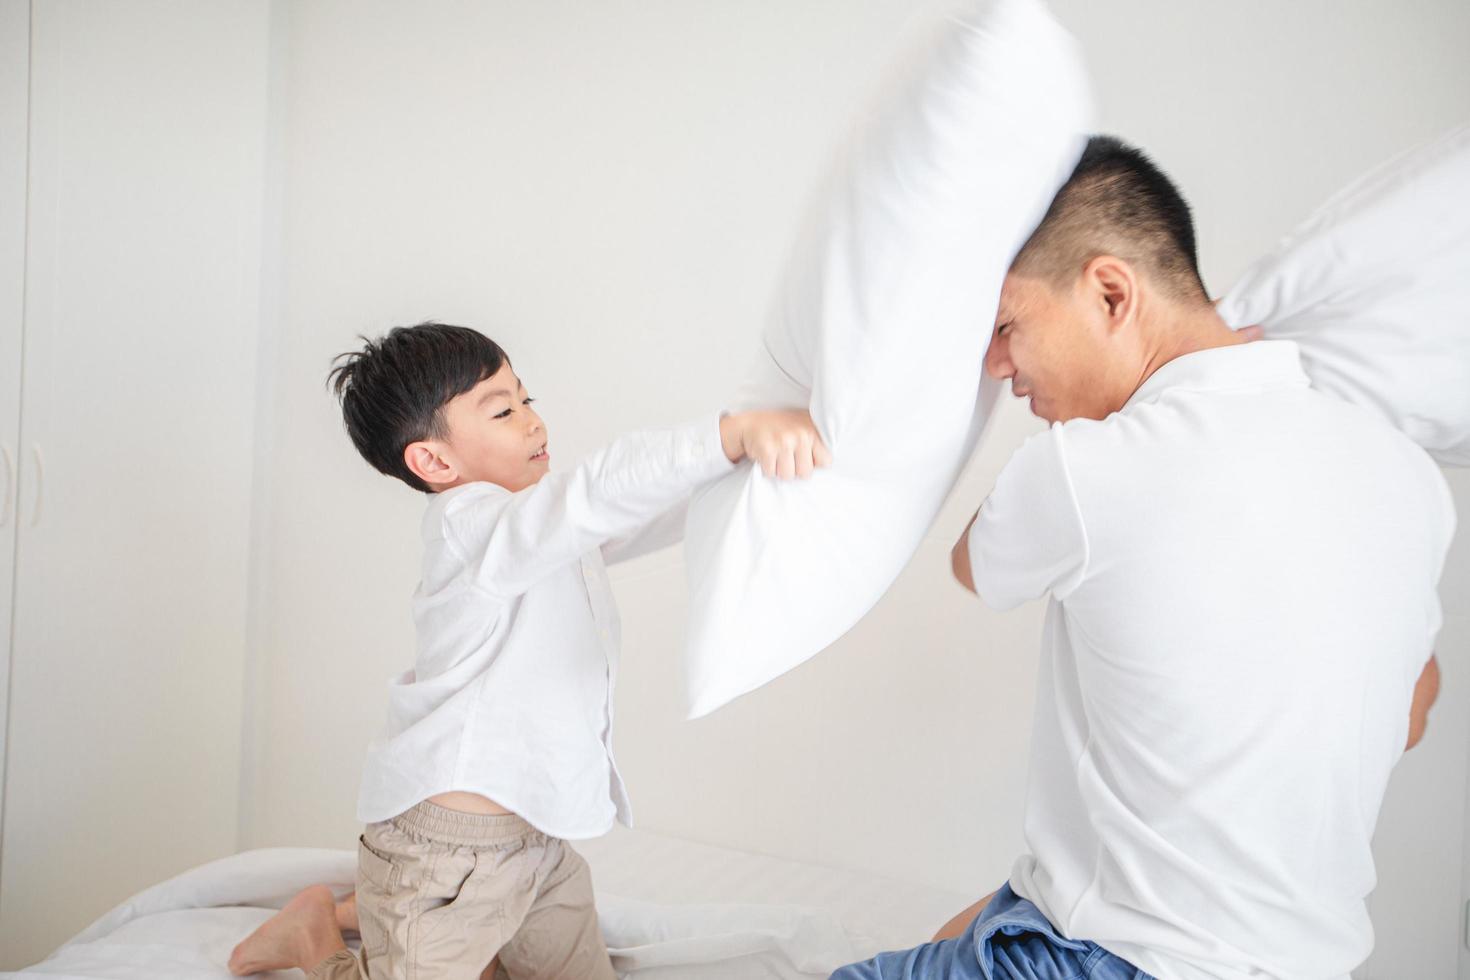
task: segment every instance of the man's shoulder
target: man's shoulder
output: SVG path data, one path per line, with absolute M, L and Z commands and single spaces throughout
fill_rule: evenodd
M 1094 472 L 1125 472 L 1167 452 L 1171 444 L 1184 441 L 1179 426 L 1169 422 L 1167 414 L 1156 411 L 1156 406 L 1148 405 L 1141 411 L 1114 412 L 1103 419 L 1078 418 L 1052 424 L 1047 433 L 1065 467 L 1074 476 Z
M 1132 403 L 1100 420 L 1074 419 L 1061 424 L 1068 451 L 1073 454 L 1102 453 L 1115 469 L 1118 461 L 1149 461 L 1185 448 L 1241 443 L 1258 446 L 1265 452 L 1267 443 L 1297 440 L 1306 443 L 1321 438 L 1326 429 L 1373 425 L 1373 420 L 1355 416 L 1361 410 L 1305 386 L 1276 386 L 1259 388 L 1244 386 L 1234 388 L 1204 389 L 1183 387 L 1167 389 L 1146 400 Z
M 1125 500 L 1130 508 L 1168 488 L 1194 480 L 1194 462 L 1201 457 L 1234 457 L 1239 463 L 1248 465 L 1248 460 L 1236 456 L 1235 440 L 1248 444 L 1251 440 L 1240 432 L 1222 439 L 1220 428 L 1248 427 L 1254 423 L 1216 413 L 1212 424 L 1201 425 L 1197 412 L 1167 399 L 1131 405 L 1102 419 L 1079 418 L 1055 423 L 1044 433 L 1059 472 L 1063 474 L 1084 511 L 1101 507 L 1109 510 Z
M 1046 428 L 1027 437 L 1014 451 L 1002 470 L 999 481 L 1027 481 L 1050 478 L 1066 466 L 1061 454 L 1061 423 L 1053 423 Z
M 1011 455 L 997 481 L 997 487 L 1005 483 L 1018 490 L 1056 482 L 1069 483 L 1078 478 L 1091 479 L 1106 478 L 1108 474 L 1128 472 L 1159 449 L 1159 442 L 1140 432 L 1134 422 L 1115 413 L 1104 420 L 1080 419 L 1055 422 L 1024 440 Z

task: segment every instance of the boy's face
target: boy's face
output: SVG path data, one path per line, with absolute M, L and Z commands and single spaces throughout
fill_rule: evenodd
M 412 469 L 437 492 L 470 482 L 492 482 L 515 492 L 537 483 L 549 470 L 546 426 L 531 406 L 531 399 L 508 362 L 499 371 L 448 402 L 441 411 L 448 430 L 447 438 L 420 441 L 405 448 L 405 458 Z

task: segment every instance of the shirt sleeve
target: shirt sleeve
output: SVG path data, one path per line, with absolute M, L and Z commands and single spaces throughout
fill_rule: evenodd
M 968 541 L 972 578 L 978 595 L 990 606 L 1007 610 L 1050 591 L 1058 600 L 1066 597 L 1084 578 L 1089 558 L 1086 531 L 1066 461 L 1064 426 L 1057 424 L 1025 441 L 1004 468 L 971 528 Z
M 486 483 L 484 492 L 464 494 L 447 503 L 442 517 L 446 544 L 461 558 L 476 587 L 502 599 L 522 594 L 547 574 L 611 540 L 635 532 L 688 497 L 697 487 L 733 469 L 721 445 L 717 418 L 677 429 L 640 432 L 622 437 L 567 472 L 548 474 L 534 485 L 514 494 Z
M 630 533 L 605 542 L 602 546 L 603 561 L 610 565 L 628 561 L 680 543 L 683 539 L 692 496 L 687 496 L 646 524 Z

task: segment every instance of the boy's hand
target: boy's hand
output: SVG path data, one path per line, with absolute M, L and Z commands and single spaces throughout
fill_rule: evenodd
M 828 465 L 831 457 L 806 410 L 774 410 L 742 413 L 723 417 L 720 422 L 721 441 L 726 455 L 733 463 L 747 457 L 760 466 L 765 475 L 784 479 L 809 477 L 815 468 Z

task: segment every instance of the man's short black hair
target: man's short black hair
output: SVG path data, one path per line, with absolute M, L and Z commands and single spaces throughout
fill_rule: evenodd
M 1141 151 L 1112 136 L 1091 137 L 1072 175 L 1059 190 L 1043 220 L 1018 255 L 1012 267 L 1018 273 L 1061 285 L 1073 283 L 1087 262 L 1101 254 L 1115 255 L 1140 266 L 1160 288 L 1180 302 L 1209 301 L 1198 267 L 1196 241 L 1189 205 L 1169 178 Z
M 403 450 L 413 442 L 431 438 L 445 438 L 448 433 L 442 410 L 449 401 L 499 371 L 510 359 L 494 341 L 468 327 L 427 322 L 409 327 L 395 327 L 377 341 L 362 337 L 364 348 L 336 356 L 327 382 L 340 401 L 347 432 L 361 455 L 376 469 L 426 493 L 433 491 L 405 465 Z

